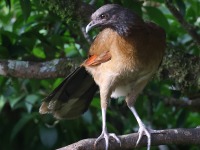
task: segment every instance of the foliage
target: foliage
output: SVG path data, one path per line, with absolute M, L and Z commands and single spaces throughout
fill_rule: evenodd
M 76 9 L 78 8 L 79 2 L 78 0 L 66 0 L 68 1 L 62 0 L 41 0 L 41 2 L 45 7 L 45 5 L 49 7 L 49 11 L 50 10 L 54 12 L 59 15 L 62 19 L 68 22 L 73 18 L 77 17 L 76 12 L 77 10 Z
M 53 149 L 64 146 L 81 139 L 91 137 L 97 137 L 101 131 L 101 114 L 98 94 L 94 99 L 88 111 L 81 117 L 75 120 L 56 121 L 50 116 L 42 116 L 37 113 L 42 99 L 60 83 L 62 79 L 50 79 L 46 80 L 26 79 L 7 77 L 0 77 L 0 149 L 9 150 L 15 149 L 42 150 Z M 46 5 L 42 5 L 40 0 L 5 0 L 0 2 L 0 59 L 13 59 L 18 60 L 41 61 L 64 57 L 78 58 L 85 57 L 89 45 L 83 37 L 78 24 L 74 24 L 73 21 L 66 24 L 56 13 L 48 10 L 49 6 L 46 2 Z M 172 128 L 183 127 L 187 128 L 199 126 L 200 122 L 198 110 L 190 110 L 173 106 L 166 106 L 163 99 L 173 97 L 179 99 L 184 98 L 186 101 L 186 95 L 173 87 L 171 81 L 161 81 L 153 80 L 137 100 L 136 107 L 141 117 L 148 125 L 156 129 Z M 154 21 L 165 29 L 167 33 L 167 40 L 176 50 L 180 50 L 195 55 L 200 55 L 200 51 L 191 38 L 168 10 L 164 4 L 163 0 L 144 1 L 146 2 L 127 0 L 109 0 L 107 2 L 118 3 L 135 11 L 145 19 Z M 127 111 L 127 108 L 122 98 L 117 101 L 112 100 L 111 105 L 108 111 L 108 131 L 123 134 L 136 132 L 138 127 L 136 122 L 130 111 Z M 187 21 L 196 26 L 200 26 L 200 0 L 175 0 L 172 1 L 181 12 Z M 183 149 L 183 147 L 174 145 L 172 146 L 166 146 L 170 149 Z M 193 150 L 199 148 L 194 146 L 185 146 L 184 149 L 189 149 Z M 100 0 L 96 4 L 96 8 L 104 4 L 104 0 Z M 69 16 L 68 20 L 73 20 L 73 16 Z

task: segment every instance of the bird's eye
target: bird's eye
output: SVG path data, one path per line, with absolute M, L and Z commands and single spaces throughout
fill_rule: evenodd
M 102 19 L 106 19 L 107 17 L 107 15 L 103 14 L 101 14 L 100 17 Z

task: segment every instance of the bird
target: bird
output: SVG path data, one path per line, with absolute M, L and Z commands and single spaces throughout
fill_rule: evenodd
M 78 117 L 87 110 L 95 94 L 99 89 L 100 97 L 100 101 L 102 117 L 102 131 L 100 135 L 95 141 L 94 146 L 96 146 L 101 140 L 105 140 L 105 149 L 108 150 L 110 137 L 114 138 L 121 147 L 120 139 L 113 133 L 109 133 L 107 130 L 106 121 L 106 114 L 111 97 L 116 99 L 123 96 L 128 107 L 133 114 L 139 126 L 138 134 L 139 134 L 136 144 L 137 146 L 143 135 L 147 135 L 147 150 L 150 150 L 151 144 L 151 135 L 155 130 L 148 129 L 142 121 L 137 112 L 134 105 L 138 96 L 143 90 L 149 81 L 150 81 L 162 62 L 166 46 L 166 35 L 164 29 L 150 21 L 145 21 L 137 14 L 133 11 L 127 8 L 125 8 L 117 4 L 107 4 L 102 6 L 91 15 L 91 19 L 89 23 L 86 27 L 86 33 L 95 28 L 99 28 L 100 30 L 92 43 L 88 53 L 88 57 L 74 72 L 67 76 L 61 84 L 48 96 L 42 102 L 39 112 L 42 114 L 51 113 L 58 119 L 72 119 Z

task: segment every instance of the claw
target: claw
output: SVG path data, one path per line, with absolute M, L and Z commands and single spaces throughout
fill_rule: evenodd
M 121 147 L 121 142 L 117 136 L 113 133 L 110 133 L 110 134 L 106 132 L 102 132 L 101 134 L 96 140 L 94 144 L 95 148 L 97 144 L 100 140 L 105 139 L 105 150 L 108 150 L 109 144 L 109 139 L 110 137 L 114 138 L 117 142 L 118 143 L 119 143 Z
M 137 139 L 136 145 L 136 147 L 139 143 L 143 135 L 146 135 L 147 137 L 147 142 L 148 140 L 147 145 L 147 150 L 150 150 L 151 144 L 151 132 L 148 131 L 144 125 L 141 125 L 138 132 L 139 134 L 138 141 Z
M 147 142 L 148 140 L 147 145 L 147 150 L 150 150 L 151 144 L 151 134 L 156 134 L 165 133 L 165 131 L 163 130 L 157 130 L 147 129 L 143 123 L 141 126 L 140 124 L 139 132 L 138 130 L 139 135 L 138 139 L 136 143 L 136 147 L 138 145 L 143 135 L 146 135 L 147 137 Z
M 165 131 L 163 130 L 154 130 L 150 129 L 148 130 L 145 126 L 137 113 L 137 112 L 133 106 L 128 106 L 130 110 L 131 110 L 137 121 L 139 125 L 139 132 L 138 130 L 139 135 L 138 139 L 136 143 L 136 147 L 138 145 L 142 137 L 142 135 L 146 135 L 147 137 L 147 150 L 150 150 L 151 144 L 151 133 L 156 133 L 154 134 L 159 133 L 165 133 Z
M 109 136 L 113 137 L 117 142 L 117 144 L 118 142 L 121 148 L 121 142 L 117 136 L 113 133 L 110 133 Z

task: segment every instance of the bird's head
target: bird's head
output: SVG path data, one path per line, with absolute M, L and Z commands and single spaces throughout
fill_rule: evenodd
M 143 22 L 142 18 L 140 17 L 135 13 L 128 9 L 116 4 L 108 4 L 101 7 L 94 12 L 91 17 L 91 21 L 86 27 L 86 32 L 88 33 L 92 28 L 99 27 L 104 29 L 105 28 L 111 28 L 119 33 L 120 35 L 125 36 L 129 35 L 129 32 L 132 28 L 140 26 Z

